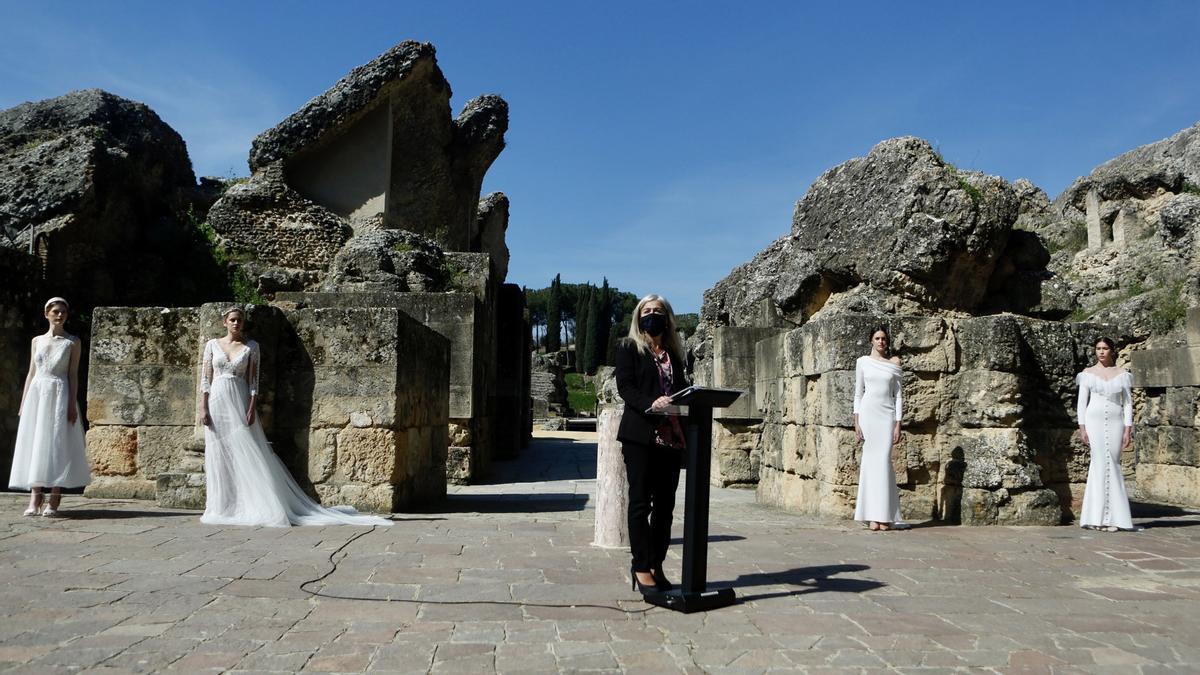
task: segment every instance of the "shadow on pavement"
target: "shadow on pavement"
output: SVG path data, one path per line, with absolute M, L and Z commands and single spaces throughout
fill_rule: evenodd
M 171 517 L 199 518 L 202 512 L 198 511 L 147 511 L 132 509 L 114 509 L 88 508 L 68 508 L 61 510 L 61 520 L 88 520 L 111 519 L 149 518 Z
M 781 585 L 801 586 L 798 590 L 742 595 L 738 599 L 743 602 L 795 596 L 820 592 L 860 593 L 885 586 L 883 582 L 862 579 L 844 578 L 832 578 L 838 574 L 863 571 L 871 568 L 867 565 L 857 564 L 840 564 L 824 566 L 797 568 L 785 571 L 741 575 L 731 582 L 714 581 L 709 583 L 710 588 L 728 587 L 737 589 L 752 588 L 758 586 Z
M 585 510 L 588 500 L 588 495 L 570 493 L 519 493 L 515 494 L 449 494 L 445 500 L 425 513 L 538 513 L 576 511 Z
M 723 542 L 740 541 L 745 539 L 745 537 L 738 535 L 709 535 L 707 539 L 709 543 Z M 674 546 L 677 545 L 681 545 L 685 542 L 681 536 L 677 538 L 672 538 L 670 544 Z

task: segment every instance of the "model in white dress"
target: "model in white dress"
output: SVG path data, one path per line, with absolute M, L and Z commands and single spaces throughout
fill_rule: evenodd
M 892 449 L 902 417 L 902 370 L 898 364 L 881 358 L 864 356 L 857 359 L 855 371 L 854 413 L 856 417 L 856 427 L 863 444 L 854 520 L 872 523 L 872 529 L 888 529 L 888 524 L 904 526 L 900 515 L 899 492 L 891 457 Z
M 206 509 L 200 521 L 206 524 L 283 527 L 294 525 L 392 525 L 391 520 L 360 514 L 349 506 L 324 507 L 314 501 L 302 490 L 270 447 L 253 407 L 257 392 L 260 351 L 257 342 L 230 341 L 227 346 L 214 338 L 205 344 L 202 361 L 201 388 L 206 407 L 201 414 L 205 427 Z
M 1090 464 L 1079 521 L 1081 527 L 1130 530 L 1134 528 L 1131 517 L 1130 507 L 1120 463 L 1121 449 L 1130 442 L 1133 417 L 1131 392 L 1132 378 L 1128 372 L 1117 369 L 1108 378 L 1101 375 L 1102 370 L 1097 372 L 1083 371 L 1077 375 L 1078 393 L 1077 416 L 1084 438 L 1090 447 Z
M 45 305 L 45 315 L 50 325 L 50 331 L 32 339 L 30 364 L 20 408 L 20 416 L 9 481 L 9 489 L 31 490 L 30 504 L 24 515 L 57 516 L 62 488 L 77 488 L 89 484 L 91 479 L 90 469 L 85 450 L 83 428 L 74 397 L 77 385 L 76 374 L 81 347 L 79 339 L 65 332 L 64 326 L 69 309 L 63 298 L 53 298 Z M 49 503 L 41 510 L 44 487 L 52 490 Z
M 68 408 L 71 389 L 69 371 L 72 350 L 78 339 L 73 336 L 42 335 L 34 339 L 32 346 L 32 377 L 23 399 L 9 484 L 10 489 L 28 490 L 34 488 L 77 488 L 89 484 L 91 477 L 85 450 L 83 429 L 79 419 L 72 423 L 68 421 Z

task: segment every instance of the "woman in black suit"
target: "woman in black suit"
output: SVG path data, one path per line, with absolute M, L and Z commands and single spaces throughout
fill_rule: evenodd
M 669 545 L 674 504 L 685 440 L 679 417 L 645 412 L 665 410 L 670 402 L 670 395 L 685 387 L 684 355 L 671 306 L 663 297 L 652 294 L 640 299 L 633 313 L 628 337 L 622 340 L 616 351 L 615 375 L 617 387 L 625 405 L 617 437 L 621 443 L 629 486 L 628 526 L 632 558 L 631 573 L 633 585 L 644 593 L 669 590 L 673 587 L 661 569 Z

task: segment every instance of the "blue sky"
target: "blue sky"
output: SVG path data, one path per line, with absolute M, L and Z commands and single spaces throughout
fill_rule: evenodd
M 0 2 L 0 108 L 92 86 L 145 102 L 184 136 L 198 175 L 245 175 L 249 141 L 356 67 L 405 38 L 432 42 L 454 91 L 453 110 L 480 93 L 499 93 L 512 106 L 508 146 L 489 172 L 484 191 L 502 190 L 512 199 L 509 282 L 544 287 L 556 272 L 571 282 L 608 280 L 625 291 L 666 294 L 680 311 L 697 311 L 704 290 L 789 229 L 792 207 L 820 173 L 889 137 L 910 134 L 926 138 L 959 167 L 1034 181 L 1053 197 L 1078 176 L 1123 151 L 1165 137 L 1200 120 L 1200 3 L 1185 0 L 1142 2 L 743 2 L 343 2 Z

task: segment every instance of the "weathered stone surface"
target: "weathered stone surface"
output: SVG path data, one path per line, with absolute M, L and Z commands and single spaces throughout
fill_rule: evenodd
M 488 195 L 479 201 L 475 222 L 474 236 L 478 243 L 472 245 L 471 250 L 478 250 L 488 255 L 497 279 L 502 281 L 506 278 L 509 265 L 510 253 L 505 240 L 505 235 L 509 222 L 509 198 L 502 193 L 496 192 Z
M 1200 467 L 1157 464 L 1139 464 L 1136 468 L 1136 487 L 1141 498 L 1153 502 L 1194 507 L 1200 503 Z
M 885 292 L 883 296 L 862 296 L 869 306 L 880 298 L 887 304 L 850 310 L 893 314 L 905 304 L 970 310 L 981 302 L 989 279 L 1018 214 L 1019 201 L 1012 186 L 998 178 L 960 172 L 945 163 L 924 140 L 908 137 L 881 142 L 866 157 L 853 159 L 823 174 L 796 205 L 790 236 L 782 238 L 706 292 L 701 318 L 712 325 L 753 325 L 753 309 L 762 298 L 770 299 L 788 320 L 798 324 L 817 312 L 835 295 L 862 285 Z M 875 242 L 869 249 L 861 245 L 863 241 Z
M 353 233 L 349 223 L 332 211 L 304 196 L 288 185 L 282 165 L 274 165 L 256 173 L 247 181 L 233 186 L 213 205 L 208 214 L 208 222 L 220 237 L 219 244 L 239 258 L 247 258 L 272 268 L 322 271 L 328 268 L 337 252 Z M 303 281 L 304 277 L 282 273 L 283 277 Z M 301 290 L 286 284 L 282 290 Z
M 127 427 L 105 426 L 96 426 L 87 431 L 87 453 L 93 474 L 104 476 L 131 476 L 137 471 L 138 438 L 136 430 Z
M 780 331 L 770 328 L 748 328 L 728 326 L 717 328 L 713 335 L 713 387 L 739 389 L 745 393 L 729 407 L 714 409 L 714 418 L 744 420 L 761 418 L 755 403 L 755 344 L 760 340 L 772 337 Z
M 203 510 L 206 505 L 206 481 L 204 473 L 194 473 L 173 472 L 159 474 L 155 483 L 155 497 L 159 507 Z
M 366 500 L 349 504 L 357 508 L 388 511 L 437 499 L 445 494 L 445 455 L 448 396 L 449 344 L 438 334 L 395 308 L 313 308 L 281 310 L 273 307 L 251 307 L 247 312 L 249 330 L 263 350 L 260 372 L 260 418 L 276 452 L 304 487 L 316 493 Z M 122 439 L 132 460 L 121 466 L 107 459 L 101 473 L 137 474 L 126 479 L 105 481 L 98 488 L 109 496 L 148 496 L 158 476 L 171 476 L 162 483 L 164 503 L 183 505 L 204 497 L 191 486 L 203 470 L 203 438 L 195 424 L 199 347 L 215 330 L 223 304 L 184 310 L 101 308 L 95 321 L 97 352 L 93 358 L 91 455 L 111 457 Z M 136 354 L 151 362 L 147 366 L 135 360 Z
M 337 469 L 347 481 L 373 485 L 398 480 L 401 467 L 398 460 L 396 433 L 392 429 L 374 428 L 363 429 L 350 427 L 339 432 L 337 438 Z
M 410 232 L 399 230 L 371 230 L 357 235 L 348 241 L 335 256 L 322 289 L 329 292 L 396 291 L 440 292 L 447 288 L 450 274 L 442 249 L 431 240 Z
M 140 426 L 136 428 L 137 465 L 139 477 L 149 480 L 156 480 L 159 474 L 182 471 L 187 472 L 196 472 L 203 471 L 203 433 L 199 428 L 192 426 Z M 109 427 L 125 430 L 128 427 Z
M 44 264 L 43 277 L 55 279 L 55 292 L 69 297 L 76 309 L 114 301 L 159 303 L 186 290 L 187 278 L 170 284 L 180 267 L 195 264 L 197 256 L 187 256 L 189 232 L 173 215 L 196 184 L 183 139 L 147 106 L 92 88 L 0 111 L 0 231 L 15 240 L 17 247 L 27 249 L 32 235 Z M 125 264 L 135 258 L 139 264 Z
M 713 435 L 710 460 L 710 483 L 721 487 L 742 486 L 749 487 L 755 485 L 759 472 L 759 459 L 756 451 L 761 431 L 760 424 L 740 424 L 730 421 L 720 421 L 713 424 Z
M 965 525 L 1058 525 L 1061 521 L 1061 509 L 1059 497 L 1050 489 L 1039 489 L 1023 491 L 1012 491 L 1005 489 L 992 491 L 973 488 L 964 488 L 962 496 L 961 522 Z

